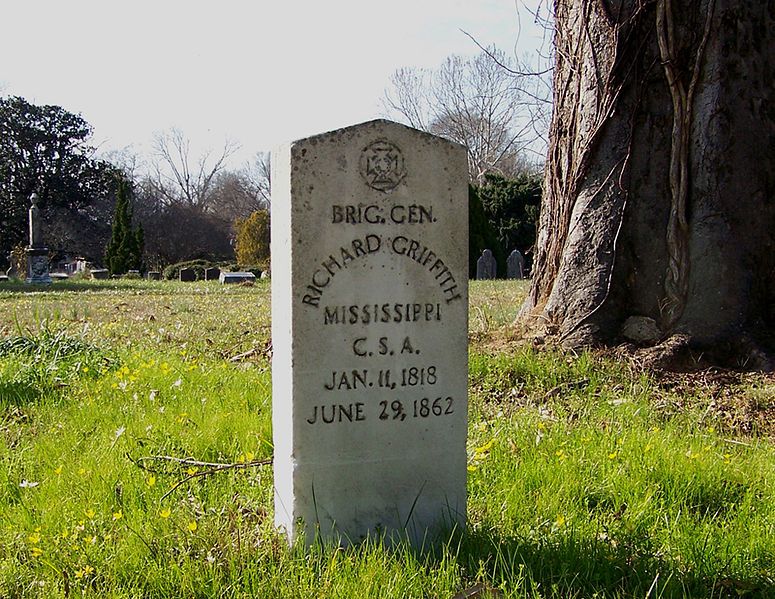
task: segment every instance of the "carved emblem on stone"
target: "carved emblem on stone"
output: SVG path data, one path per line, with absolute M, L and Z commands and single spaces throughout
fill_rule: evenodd
M 359 164 L 359 172 L 368 186 L 378 191 L 391 192 L 404 179 L 406 172 L 403 155 L 400 149 L 394 143 L 384 140 L 378 140 L 368 145 L 361 153 Z

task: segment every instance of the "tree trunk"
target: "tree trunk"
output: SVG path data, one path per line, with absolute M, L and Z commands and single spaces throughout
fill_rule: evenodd
M 679 334 L 703 351 L 714 350 L 718 358 L 751 359 L 753 367 L 769 369 L 775 314 L 775 104 L 772 99 L 775 76 L 775 0 L 557 0 L 555 4 L 556 52 L 554 107 L 534 270 L 536 275 L 520 318 L 529 329 L 550 333 L 571 346 L 619 342 L 629 317 L 649 317 L 658 324 L 657 342 Z

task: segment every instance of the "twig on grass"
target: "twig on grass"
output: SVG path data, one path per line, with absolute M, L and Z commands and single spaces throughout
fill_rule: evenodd
M 743 446 L 751 448 L 753 446 L 749 443 L 732 439 L 723 439 L 724 442 L 731 444 Z
M 216 463 L 199 461 L 191 458 L 180 458 L 162 455 L 141 457 L 135 460 L 127 454 L 127 457 L 140 468 L 149 471 L 155 471 L 143 465 L 143 461 L 165 461 L 172 462 L 181 466 L 192 466 L 208 468 L 207 470 L 199 471 L 189 474 L 170 488 L 161 498 L 162 501 L 183 484 L 195 478 L 211 475 L 221 471 L 233 469 L 243 469 L 271 464 L 274 460 L 271 458 L 260 460 L 255 460 L 247 462 L 225 463 Z
M 589 385 L 590 379 L 585 377 L 577 381 L 570 381 L 562 383 L 554 387 L 545 393 L 544 400 L 556 395 L 565 390 L 582 389 Z
M 237 362 L 242 361 L 252 356 L 257 352 L 257 348 L 253 348 L 245 352 L 234 356 L 229 358 L 229 362 Z
M 225 466 L 233 466 L 236 464 L 226 463 L 218 463 L 198 461 L 192 458 L 180 458 L 171 456 L 159 455 L 154 456 L 149 456 L 141 457 L 134 461 L 129 455 L 128 457 L 137 465 L 143 469 L 151 470 L 141 465 L 141 462 L 150 461 L 157 461 L 155 460 L 173 462 L 180 465 L 191 466 L 214 468 Z

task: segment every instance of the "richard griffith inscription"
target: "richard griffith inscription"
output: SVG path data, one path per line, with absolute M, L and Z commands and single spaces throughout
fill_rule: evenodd
M 301 533 L 310 543 L 316 535 L 349 543 L 378 532 L 418 540 L 442 527 L 465 523 L 467 372 L 467 185 L 466 153 L 463 147 L 389 121 L 375 121 L 292 143 L 273 154 L 273 411 L 275 448 L 276 521 L 292 538 Z

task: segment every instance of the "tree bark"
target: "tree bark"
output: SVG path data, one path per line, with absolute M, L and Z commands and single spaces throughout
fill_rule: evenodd
M 532 286 L 520 317 L 527 330 L 551 334 L 569 346 L 620 342 L 623 324 L 632 316 L 652 318 L 659 325 L 660 341 L 679 334 L 704 351 L 713 350 L 719 359 L 751 359 L 753 367 L 770 369 L 775 313 L 775 107 L 772 90 L 775 82 L 775 4 L 774 0 L 569 0 L 555 2 L 555 45 L 554 107 Z

